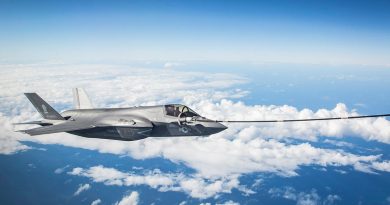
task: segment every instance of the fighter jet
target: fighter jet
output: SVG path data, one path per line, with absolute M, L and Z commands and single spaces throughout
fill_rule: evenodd
M 91 103 L 87 95 L 83 89 L 79 88 L 73 89 L 74 105 L 74 109 L 64 111 L 60 113 L 55 110 L 36 93 L 25 93 L 26 96 L 41 115 L 44 120 L 19 123 L 15 124 L 34 124 L 42 126 L 42 127 L 19 131 L 32 135 L 38 135 L 65 132 L 72 134 L 90 138 L 98 138 L 116 140 L 131 141 L 143 139 L 149 137 L 171 137 L 194 136 L 207 136 L 224 131 L 227 127 L 220 123 L 265 123 L 296 122 L 334 120 L 357 119 L 362 118 L 385 117 L 390 116 L 389 114 L 354 116 L 347 116 L 327 118 L 267 120 L 251 120 L 247 121 L 239 120 L 212 120 L 205 117 L 201 116 L 187 106 L 179 104 L 172 104 L 153 106 L 144 106 L 124 108 L 93 108 Z
M 75 108 L 59 113 L 36 93 L 25 93 L 26 96 L 41 115 L 44 120 L 20 123 L 15 124 L 34 124 L 42 126 L 41 127 L 20 131 L 32 135 L 38 135 L 65 132 L 72 134 L 90 138 L 99 138 L 117 140 L 131 141 L 143 139 L 149 137 L 165 137 L 188 136 L 208 136 L 225 130 L 227 127 L 220 123 L 213 121 L 201 116 L 187 106 L 179 104 L 171 104 L 155 106 L 144 106 L 124 108 L 93 108 L 91 103 L 87 95 L 84 90 L 80 88 L 75 88 L 73 92 Z

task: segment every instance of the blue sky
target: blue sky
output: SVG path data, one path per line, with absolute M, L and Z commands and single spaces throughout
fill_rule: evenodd
M 337 64 L 390 65 L 390 58 L 390 2 L 384 1 L 269 1 L 1 1 L 0 6 L 0 62 L 62 61 L 69 62 L 123 62 L 140 60 L 163 61 L 167 60 L 186 61 L 234 61 L 323 64 Z

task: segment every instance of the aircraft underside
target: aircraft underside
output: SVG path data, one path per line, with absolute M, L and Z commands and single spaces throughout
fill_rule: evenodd
M 91 138 L 111 139 L 118 140 L 127 141 L 131 141 L 143 139 L 149 137 L 168 137 L 177 136 L 175 137 L 184 136 L 205 136 L 213 134 L 220 131 L 220 129 L 216 130 L 213 130 L 209 128 L 205 128 L 204 126 L 200 125 L 191 126 L 187 125 L 180 125 L 180 127 L 176 121 L 171 123 L 163 123 L 155 124 L 153 128 L 148 127 L 142 128 L 115 127 L 98 127 L 80 130 L 72 131 L 68 132 L 68 133 L 80 136 Z

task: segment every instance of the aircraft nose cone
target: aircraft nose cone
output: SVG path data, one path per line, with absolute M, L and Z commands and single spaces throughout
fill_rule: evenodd
M 217 124 L 217 128 L 221 129 L 221 131 L 226 129 L 229 128 L 224 125 L 220 123 L 215 123 Z
M 224 125 L 220 123 L 215 122 L 210 128 L 211 128 L 211 134 L 215 134 L 220 132 L 228 128 Z

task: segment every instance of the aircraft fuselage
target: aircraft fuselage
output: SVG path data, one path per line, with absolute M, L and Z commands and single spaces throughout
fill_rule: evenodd
M 65 111 L 60 114 L 68 120 L 84 124 L 91 124 L 91 128 L 71 131 L 69 133 L 85 137 L 94 138 L 112 139 L 119 140 L 130 141 L 142 139 L 149 137 L 167 137 L 190 136 L 206 136 L 217 133 L 226 129 L 227 127 L 219 123 L 211 121 L 193 122 L 184 122 L 181 120 L 187 116 L 177 116 L 173 113 L 168 113 L 167 106 L 171 106 L 169 104 L 164 106 L 149 106 L 126 108 L 113 108 L 91 109 L 78 109 Z M 205 119 L 199 115 L 190 117 L 195 117 Z

